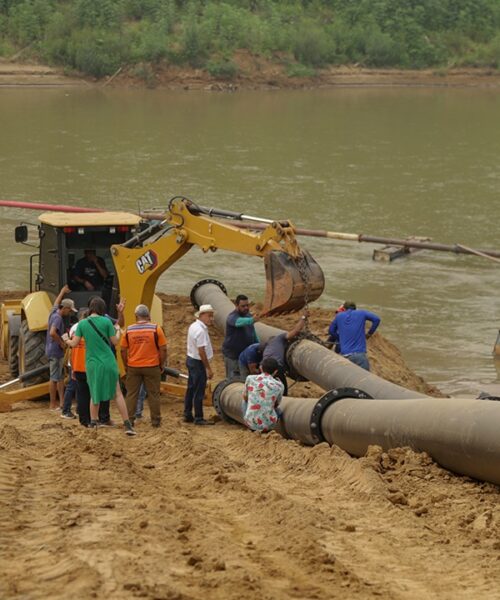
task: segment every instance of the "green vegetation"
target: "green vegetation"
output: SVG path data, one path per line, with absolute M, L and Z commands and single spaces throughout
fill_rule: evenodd
M 500 69 L 500 0 L 282 0 L 15 0 L 0 0 L 0 56 L 11 56 L 23 49 L 25 54 L 97 77 L 113 74 L 121 66 L 128 66 L 149 84 L 154 80 L 154 66 L 161 62 L 203 68 L 216 77 L 230 79 L 239 73 L 238 65 L 234 61 L 234 52 L 239 49 L 286 64 L 288 76 L 310 76 L 325 65 L 358 64 L 370 67 L 432 68 L 441 69 L 456 66 L 481 66 Z

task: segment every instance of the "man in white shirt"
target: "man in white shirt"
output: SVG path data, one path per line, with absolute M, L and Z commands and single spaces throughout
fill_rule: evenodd
M 213 375 L 210 365 L 210 361 L 213 357 L 213 350 L 209 334 L 208 327 L 212 325 L 214 320 L 214 309 L 210 304 L 200 305 L 199 311 L 195 313 L 196 321 L 190 325 L 187 337 L 187 357 L 186 364 L 189 376 L 187 389 L 184 401 L 184 421 L 198 425 L 213 425 L 212 421 L 206 421 L 203 416 L 203 401 L 207 379 L 212 379 Z M 194 407 L 194 418 L 193 415 L 193 405 Z

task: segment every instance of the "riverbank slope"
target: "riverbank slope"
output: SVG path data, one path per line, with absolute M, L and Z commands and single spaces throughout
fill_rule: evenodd
M 141 68 L 129 67 L 118 70 L 114 75 L 98 80 L 76 74 L 67 75 L 62 69 L 37 64 L 15 63 L 0 59 L 0 87 L 17 86 L 76 86 L 143 87 L 165 89 L 201 89 L 213 91 L 235 91 L 239 89 L 308 89 L 344 86 L 363 87 L 378 86 L 459 87 L 500 87 L 500 71 L 495 69 L 473 68 L 407 70 L 399 69 L 369 69 L 358 66 L 331 67 L 317 70 L 316 75 L 309 77 L 290 77 L 283 65 L 254 56 L 241 50 L 235 56 L 234 61 L 238 66 L 239 74 L 230 80 L 213 77 L 203 69 L 193 69 L 164 64 L 153 68 L 146 64 Z

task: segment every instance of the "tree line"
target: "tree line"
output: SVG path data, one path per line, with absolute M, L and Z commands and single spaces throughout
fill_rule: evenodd
M 371 67 L 411 68 L 473 66 L 500 68 L 500 0 L 155 0 L 0 0 L 0 57 L 14 56 L 20 51 L 39 60 L 97 77 L 109 76 L 121 66 L 132 66 L 138 75 L 147 79 L 157 64 L 164 62 L 204 69 L 215 76 L 229 79 L 238 75 L 238 67 L 233 59 L 235 50 L 245 49 L 253 54 L 285 64 L 289 76 L 313 76 L 318 68 L 330 65 L 355 64 Z

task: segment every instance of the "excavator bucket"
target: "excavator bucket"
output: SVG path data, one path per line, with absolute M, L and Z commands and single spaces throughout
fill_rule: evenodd
M 280 314 L 296 311 L 318 298 L 323 291 L 325 282 L 323 272 L 318 264 L 307 251 L 303 251 L 302 257 L 295 259 L 285 252 L 281 251 L 272 251 L 264 256 L 266 277 L 266 293 L 262 313 L 267 315 Z

